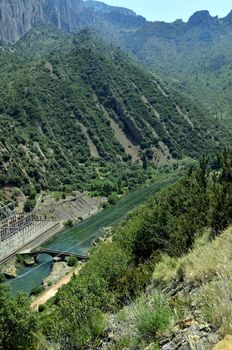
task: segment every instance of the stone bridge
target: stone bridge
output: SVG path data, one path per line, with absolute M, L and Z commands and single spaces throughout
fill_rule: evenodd
M 87 259 L 89 257 L 86 255 L 82 255 L 77 253 L 69 252 L 64 252 L 51 249 L 48 249 L 42 248 L 35 251 L 24 251 L 19 254 L 23 256 L 33 257 L 36 259 L 37 256 L 43 254 L 47 254 L 54 258 L 60 258 L 61 260 L 65 260 L 66 257 L 74 256 L 75 257 L 79 260 L 82 261 Z

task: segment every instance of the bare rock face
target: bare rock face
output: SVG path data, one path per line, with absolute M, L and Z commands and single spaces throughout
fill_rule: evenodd
M 0 0 L 0 39 L 4 41 L 12 42 L 16 41 L 29 31 L 34 23 L 43 21 L 44 17 L 43 6 L 43 0 Z
M 69 0 L 0 0 L 0 41 L 13 43 L 17 41 L 31 29 L 33 25 L 39 22 L 54 25 L 54 26 L 67 32 L 71 32 L 86 27 L 94 25 L 94 23 L 102 23 L 102 21 L 113 23 L 130 25 L 140 25 L 147 21 L 142 17 L 137 15 L 132 11 L 126 9 L 109 6 L 97 1 Z
M 40 22 L 53 24 L 57 27 L 66 31 L 70 31 L 78 26 L 79 18 L 84 6 L 82 0 L 0 0 L 0 40 L 7 42 L 15 42 L 18 40 L 31 29 L 33 25 Z
M 64 30 L 69 32 L 76 28 L 80 22 L 80 18 L 79 17 L 84 8 L 83 0 L 46 0 L 44 4 L 44 11 L 46 20 L 60 29 Z

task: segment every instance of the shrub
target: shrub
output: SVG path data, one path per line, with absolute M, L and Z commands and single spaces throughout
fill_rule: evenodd
M 24 204 L 24 210 L 25 212 L 29 212 L 34 209 L 34 208 L 36 204 L 36 200 L 34 199 L 27 199 L 25 203 Z
M 5 282 L 6 278 L 4 274 L 5 273 L 0 273 L 0 284 Z
M 39 305 L 38 310 L 39 312 L 43 312 L 45 309 L 46 308 L 45 305 L 41 304 L 43 305 Z
M 44 291 L 44 287 L 42 285 L 34 287 L 31 291 L 30 296 L 36 296 L 40 294 Z
M 111 205 L 115 205 L 116 204 L 118 200 L 118 197 L 117 192 L 116 194 L 115 192 L 111 194 L 108 198 L 108 203 Z
M 164 296 L 160 294 L 156 294 L 150 301 L 147 296 L 144 295 L 139 299 L 135 308 L 135 323 L 137 330 L 142 338 L 147 340 L 152 339 L 157 335 L 167 330 L 171 323 L 172 317 L 172 312 Z
M 67 264 L 68 262 L 68 266 L 72 267 L 77 266 L 78 263 L 78 259 L 74 256 L 70 256 L 68 259 Z
M 65 229 L 66 228 L 68 228 L 73 226 L 73 221 L 70 219 L 64 222 Z
M 92 337 L 96 338 L 97 337 L 103 333 L 106 326 L 107 315 L 103 313 L 99 310 L 98 310 L 93 314 L 91 315 L 90 319 L 90 323 L 89 323 L 91 331 Z
M 24 259 L 22 255 L 18 254 L 16 256 L 16 262 L 21 265 L 24 263 Z

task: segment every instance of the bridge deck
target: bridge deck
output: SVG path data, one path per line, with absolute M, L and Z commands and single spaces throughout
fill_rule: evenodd
M 87 255 L 82 255 L 77 253 L 71 252 L 64 252 L 56 250 L 50 249 L 45 249 L 41 248 L 41 249 L 34 251 L 27 251 L 21 252 L 21 255 L 26 255 L 35 257 L 42 254 L 47 254 L 53 257 L 59 257 L 63 258 L 73 256 L 80 260 L 85 260 L 87 259 Z

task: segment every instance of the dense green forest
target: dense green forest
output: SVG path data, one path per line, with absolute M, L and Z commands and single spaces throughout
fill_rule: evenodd
M 152 275 L 161 259 L 163 254 L 172 258 L 177 258 L 183 256 L 203 234 L 206 228 L 209 232 L 211 241 L 230 225 L 232 217 L 232 155 L 227 149 L 216 158 L 210 161 L 202 159 L 197 167 L 190 168 L 184 178 L 177 183 L 162 191 L 129 216 L 122 225 L 114 229 L 112 239 L 100 244 L 93 250 L 89 259 L 78 276 L 74 277 L 68 285 L 62 288 L 51 302 L 36 313 L 30 310 L 28 298 L 19 295 L 15 298 L 10 295 L 5 286 L 1 286 L 0 335 L 0 348 L 5 349 L 35 349 L 39 346 L 45 348 L 95 349 L 101 346 L 108 315 L 117 312 L 140 295 L 150 283 Z M 161 311 L 165 316 L 160 325 L 160 331 L 165 324 L 165 319 L 176 305 L 166 306 L 160 302 Z M 135 339 L 137 348 L 142 350 L 147 342 L 151 341 L 149 337 Z M 159 333 L 153 330 L 153 342 Z M 122 349 L 119 344 L 115 349 Z

